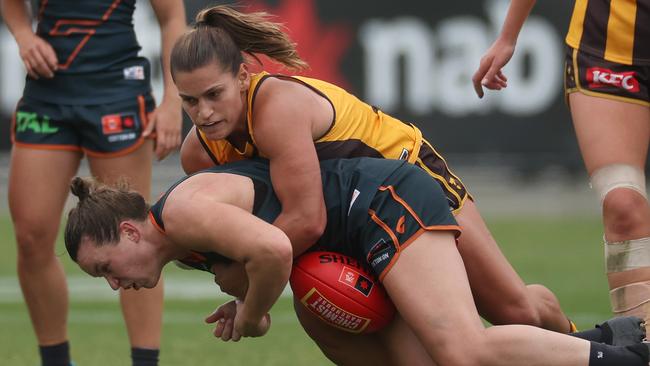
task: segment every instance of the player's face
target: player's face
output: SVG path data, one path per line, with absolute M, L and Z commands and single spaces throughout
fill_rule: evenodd
M 250 77 L 245 64 L 241 65 L 238 73 L 234 75 L 215 61 L 206 65 L 188 72 L 175 72 L 174 79 L 182 100 L 185 112 L 189 115 L 195 126 L 205 133 L 207 138 L 213 140 L 223 139 L 235 132 L 242 132 L 246 130 L 247 93 L 250 82 Z
M 161 273 L 162 267 L 156 259 L 155 254 L 147 243 L 143 241 L 135 242 L 123 233 L 118 243 L 98 246 L 87 238 L 82 239 L 77 256 L 77 261 L 82 270 L 94 277 L 104 277 L 112 289 L 116 290 L 120 288 L 127 289 L 154 288 L 158 282 Z

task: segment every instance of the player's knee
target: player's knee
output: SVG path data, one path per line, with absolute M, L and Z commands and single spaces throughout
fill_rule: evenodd
M 43 263 L 49 260 L 53 257 L 54 253 L 53 249 L 55 232 L 51 234 L 48 229 L 43 228 L 38 225 L 22 225 L 16 222 L 15 227 L 15 231 L 17 246 L 18 257 L 19 261 L 35 264 Z
M 609 230 L 616 234 L 624 235 L 643 225 L 647 225 L 647 221 L 648 201 L 638 191 L 625 188 L 620 188 L 610 191 L 605 197 L 603 203 L 603 212 L 605 220 Z
M 542 307 L 551 305 L 551 298 L 546 295 L 542 290 L 531 286 L 535 285 L 529 285 L 526 290 L 518 296 L 507 299 L 500 307 L 498 317 L 490 320 L 496 325 L 517 324 L 535 326 L 539 327 L 542 323 L 542 317 L 539 310 Z

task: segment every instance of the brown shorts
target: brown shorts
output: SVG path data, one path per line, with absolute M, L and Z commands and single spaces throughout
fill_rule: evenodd
M 650 106 L 650 96 L 649 92 L 650 82 L 650 66 L 627 65 L 611 62 L 567 46 L 567 53 L 565 65 L 565 95 L 575 92 L 580 92 L 587 95 L 643 105 Z

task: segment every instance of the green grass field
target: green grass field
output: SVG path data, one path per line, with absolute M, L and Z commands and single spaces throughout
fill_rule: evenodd
M 609 317 L 607 288 L 603 271 L 600 223 L 598 217 L 547 219 L 521 218 L 488 220 L 491 229 L 508 257 L 525 281 L 545 284 L 556 293 L 568 315 L 582 328 L 592 327 L 594 323 Z M 245 339 L 238 343 L 222 343 L 211 336 L 211 327 L 203 323 L 203 317 L 225 300 L 216 296 L 212 299 L 184 299 L 178 295 L 166 300 L 161 358 L 161 365 L 328 365 L 329 363 L 299 327 L 288 298 L 281 298 L 272 311 L 273 325 L 271 331 L 263 338 Z M 78 366 L 130 365 L 128 343 L 116 297 L 76 300 L 73 293 L 69 318 L 69 331 L 73 356 Z M 12 229 L 8 217 L 0 214 L 0 289 L 0 365 L 38 365 L 37 347 L 25 307 L 15 288 L 15 248 Z M 200 273 L 188 273 L 175 268 L 166 268 L 165 279 L 193 282 L 211 282 L 210 278 Z M 57 249 L 70 276 L 76 278 L 84 276 L 68 258 L 60 241 Z

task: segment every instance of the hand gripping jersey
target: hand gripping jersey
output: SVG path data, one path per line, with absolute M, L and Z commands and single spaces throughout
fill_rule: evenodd
M 28 77 L 24 93 L 25 97 L 51 103 L 64 104 L 97 104 L 131 98 L 148 93 L 151 89 L 149 81 L 150 67 L 147 59 L 137 56 L 140 49 L 133 27 L 133 15 L 135 8 L 135 0 L 39 0 L 37 34 L 53 47 L 58 59 L 58 68 L 53 79 L 43 78 L 35 80 Z
M 403 161 L 367 158 L 326 160 L 321 163 L 321 173 L 327 213 L 327 224 L 323 235 L 311 249 L 333 251 L 353 257 L 369 265 L 381 279 L 396 258 L 396 254 L 426 230 L 446 230 L 459 233 L 459 229 L 450 211 L 443 192 L 431 177 L 420 169 Z M 242 175 L 252 179 L 255 191 L 253 214 L 271 224 L 281 212 L 281 205 L 272 189 L 268 161 L 259 159 L 253 159 L 210 168 L 194 174 L 228 173 Z M 181 260 L 184 265 L 210 272 L 213 264 L 228 260 L 217 253 L 195 252 L 190 256 Z M 164 234 L 165 228 L 162 216 L 166 199 L 172 190 L 188 177 L 173 185 L 150 209 L 150 218 L 156 227 Z

